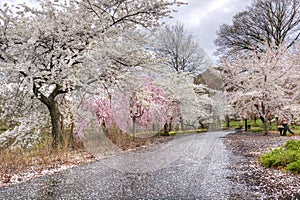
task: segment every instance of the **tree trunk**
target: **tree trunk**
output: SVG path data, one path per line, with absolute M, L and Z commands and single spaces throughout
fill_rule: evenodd
M 247 119 L 244 119 L 245 127 L 245 131 L 248 131 L 248 128 Z
M 230 128 L 230 120 L 228 115 L 225 116 L 226 128 Z
M 75 148 L 74 143 L 74 127 L 75 125 L 74 124 L 73 115 L 74 114 L 70 113 L 71 123 L 70 132 L 68 144 L 69 148 L 73 149 Z
M 276 123 L 276 127 L 280 126 L 279 125 L 279 118 L 277 117 L 275 117 Z
M 181 131 L 184 131 L 184 126 L 183 119 L 184 118 L 180 117 Z
M 132 119 L 133 119 L 133 129 L 132 131 L 133 135 L 133 139 L 135 137 L 136 131 L 136 118 L 134 115 Z
M 105 123 L 104 121 L 101 125 L 101 127 L 103 131 L 107 138 L 108 136 L 109 138 L 109 132 L 108 128 Z
M 53 148 L 57 148 L 58 144 L 64 145 L 63 135 L 62 120 L 62 115 L 59 110 L 58 105 L 56 101 L 52 101 L 49 105 L 47 105 L 48 107 L 49 113 L 50 111 L 52 129 L 52 135 L 53 139 L 52 142 L 52 146 Z
M 168 125 L 168 132 L 172 131 L 172 116 Z
M 205 129 L 205 127 L 203 123 L 201 123 L 203 122 L 199 120 L 199 124 L 201 129 Z
M 265 107 L 263 102 L 261 102 L 262 114 L 261 118 L 263 123 L 263 131 L 264 135 L 267 135 L 268 134 L 267 129 L 267 122 L 265 118 L 265 113 L 266 115 L 265 111 Z
M 265 120 L 263 123 L 263 131 L 264 135 L 267 135 L 268 134 L 267 127 L 267 122 Z
M 49 111 L 51 119 L 52 133 L 52 146 L 53 148 L 57 148 L 58 144 L 62 145 L 64 144 L 63 135 L 63 117 L 59 110 L 59 108 L 58 104 L 55 99 L 59 94 L 67 93 L 64 91 L 60 91 L 61 86 L 57 85 L 56 86 L 56 87 L 51 94 L 47 97 L 42 93 L 39 91 L 40 87 L 40 83 L 34 83 L 33 86 L 33 92 L 38 99 L 45 105 L 46 105 Z
M 169 130 L 167 121 L 164 125 L 163 137 L 164 136 L 169 136 L 169 131 L 167 130 Z

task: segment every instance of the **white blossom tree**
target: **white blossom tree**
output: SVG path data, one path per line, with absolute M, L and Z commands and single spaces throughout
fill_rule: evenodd
M 208 55 L 200 45 L 193 35 L 188 33 L 183 24 L 179 23 L 172 26 L 165 25 L 158 33 L 155 39 L 157 39 L 157 52 L 164 57 L 166 64 L 177 72 L 188 72 L 194 75 L 196 75 L 202 72 L 211 65 L 211 62 Z
M 50 117 L 54 147 L 63 142 L 62 132 L 63 116 L 61 107 L 63 95 L 71 95 L 76 90 L 83 90 L 95 93 L 98 83 L 113 83 L 125 73 L 130 67 L 146 63 L 145 57 L 147 53 L 142 49 L 143 37 L 136 31 L 139 26 L 150 28 L 159 25 L 159 19 L 170 14 L 168 6 L 181 3 L 158 0 L 149 1 L 145 0 L 140 1 L 114 0 L 83 0 L 59 1 L 41 0 L 37 9 L 21 4 L 19 10 L 12 12 L 9 7 L 2 7 L 0 11 L 0 42 L 1 46 L 0 65 L 2 76 L 1 82 L 9 87 L 12 87 L 13 93 L 7 93 L 7 88 L 1 90 L 1 97 L 4 103 L 2 107 L 4 116 L 12 116 L 11 120 L 20 123 L 27 119 L 31 122 L 38 122 L 37 118 L 40 114 L 49 111 Z M 16 103 L 20 107 L 15 107 Z
M 194 82 L 197 85 L 203 85 L 205 86 L 204 90 L 200 91 L 197 92 L 200 93 L 205 94 L 207 95 L 207 99 L 204 103 L 205 107 L 204 107 L 207 111 L 207 115 L 203 115 L 201 119 L 202 121 L 210 124 L 209 129 L 214 130 L 218 129 L 222 126 L 220 122 L 224 119 L 224 117 L 228 112 L 229 111 L 228 102 L 226 102 L 226 98 L 224 95 L 223 81 L 221 75 L 220 70 L 217 68 L 211 67 L 204 72 L 195 77 Z
M 208 88 L 202 84 L 198 85 L 194 85 L 194 78 L 189 73 L 185 72 L 180 73 L 172 71 L 170 73 L 168 66 L 163 65 L 157 66 L 157 70 L 159 73 L 155 76 L 155 80 L 159 86 L 164 88 L 169 91 L 173 96 L 174 101 L 178 102 L 181 112 L 181 129 L 184 129 L 185 127 L 194 128 L 198 128 L 200 119 L 205 118 L 211 114 L 208 107 L 207 102 L 209 102 L 209 95 L 204 92 Z
M 193 35 L 188 33 L 183 24 L 179 23 L 172 26 L 166 25 L 156 33 L 155 38 L 156 40 L 154 50 L 162 58 L 160 67 L 164 68 L 162 74 L 165 76 L 157 78 L 161 81 L 161 84 L 173 93 L 177 101 L 180 102 L 181 111 L 181 128 L 187 127 L 194 128 L 199 127 L 199 122 L 204 116 L 208 116 L 207 111 L 209 110 L 207 105 L 208 99 L 208 95 L 197 92 L 197 88 L 203 91 L 204 87 L 202 84 L 197 86 L 193 82 L 194 77 L 209 68 L 211 64 L 210 58 L 199 44 Z
M 279 48 L 268 48 L 264 53 L 249 53 L 232 60 L 226 60 L 222 69 L 222 74 L 224 81 L 224 86 L 229 100 L 235 111 L 238 116 L 247 119 L 255 111 L 263 120 L 265 134 L 267 133 L 266 118 L 269 114 L 278 115 L 287 112 L 287 107 L 291 107 L 299 103 L 297 99 L 299 84 L 298 80 L 300 76 L 299 71 L 299 62 L 295 60 L 295 55 L 296 51 L 292 52 L 287 50 L 283 45 Z M 291 112 L 298 115 L 299 111 L 292 109 Z

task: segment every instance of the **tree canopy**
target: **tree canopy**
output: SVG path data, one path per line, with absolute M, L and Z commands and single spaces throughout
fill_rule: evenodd
M 298 53 L 292 54 L 283 46 L 277 49 L 269 48 L 264 52 L 259 53 L 253 52 L 235 59 L 228 59 L 224 61 L 224 65 L 221 69 L 222 75 L 224 82 L 224 87 L 226 91 L 227 98 L 234 109 L 237 116 L 242 118 L 249 119 L 251 115 L 260 116 L 264 118 L 268 118 L 268 116 L 280 116 L 287 114 L 295 116 L 299 116 L 298 108 L 299 102 L 299 96 L 298 91 L 300 86 L 298 80 L 300 76 L 299 71 Z
M 208 68 L 210 64 L 210 60 L 204 49 L 200 46 L 198 42 L 193 35 L 188 33 L 183 24 L 179 23 L 172 26 L 167 25 L 162 28 L 157 35 L 157 39 L 158 43 L 157 52 L 164 57 L 166 63 L 173 69 L 177 72 L 188 72 L 196 75 L 202 72 L 207 68 Z
M 299 40 L 300 32 L 300 0 L 253 0 L 253 2 L 243 11 L 237 14 L 233 17 L 232 24 L 222 24 L 217 33 L 217 38 L 214 43 L 218 46 L 218 53 L 229 55 L 235 53 L 253 51 L 261 52 L 270 47 L 274 47 L 276 48 L 282 44 L 285 44 L 287 48 L 290 48 L 295 42 Z
M 82 0 L 60 1 L 40 0 L 37 7 L 30 7 L 24 4 L 12 8 L 6 5 L 0 8 L 0 42 L 1 46 L 0 69 L 3 75 L 1 81 L 4 86 L 1 91 L 2 110 L 1 114 L 5 117 L 11 116 L 10 120 L 24 126 L 29 133 L 46 125 L 48 116 L 51 122 L 53 141 L 54 146 L 62 142 L 62 135 L 63 113 L 63 103 L 68 94 L 70 99 L 74 91 L 81 90 L 87 92 L 95 93 L 100 84 L 114 84 L 132 67 L 139 65 L 141 66 L 149 61 L 149 53 L 143 48 L 145 43 L 144 37 L 136 30 L 140 27 L 153 28 L 160 24 L 160 18 L 169 16 L 170 12 L 169 5 L 180 4 L 177 0 L 172 2 L 157 0 L 152 1 L 144 0 L 140 1 L 114 0 Z M 11 132 L 25 131 L 17 127 Z M 44 120 L 36 120 L 40 115 L 44 116 Z

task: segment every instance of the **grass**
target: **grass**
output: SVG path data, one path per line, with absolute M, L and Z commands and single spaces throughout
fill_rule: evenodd
M 174 131 L 170 131 L 169 134 L 171 136 L 180 134 L 191 133 L 196 133 L 194 132 L 198 133 L 207 132 L 207 129 L 193 129 L 191 130 L 187 130 L 179 131 L 181 130 Z M 161 131 L 160 133 L 153 131 L 149 131 L 151 132 L 140 132 L 136 133 L 136 137 L 141 138 L 147 138 L 152 137 L 158 135 L 163 135 L 163 134 Z M 133 134 L 128 134 L 131 135 Z
M 75 162 L 79 160 L 75 155 L 78 154 L 86 156 L 87 159 L 92 157 L 81 148 L 77 148 L 77 150 L 71 150 L 65 146 L 61 146 L 55 151 L 51 148 L 51 144 L 45 143 L 41 143 L 35 145 L 32 149 L 28 150 L 18 148 L 14 149 L 8 149 L 1 151 L 0 158 L 0 183 L 7 183 L 11 182 L 11 178 L 16 174 L 29 173 L 40 173 L 44 170 L 55 169 L 65 164 L 70 165 L 79 164 Z
M 170 136 L 175 135 L 181 134 L 192 133 L 196 133 L 194 132 L 199 133 L 207 132 L 207 129 L 197 129 L 195 130 L 191 130 L 177 131 L 170 131 L 169 134 Z
M 262 124 L 261 120 L 255 120 L 257 121 L 251 120 L 247 120 L 247 124 L 251 126 L 251 128 L 247 130 L 250 132 L 261 132 L 263 131 Z M 244 128 L 245 124 L 243 120 L 241 121 L 230 121 L 230 127 L 233 128 L 238 128 L 239 126 L 243 126 Z M 268 123 L 267 122 L 268 131 L 275 133 L 280 133 L 277 130 L 276 123 L 274 122 L 272 122 L 271 125 Z M 293 125 L 289 127 L 296 135 L 300 135 L 300 126 Z M 225 127 L 225 123 L 224 122 L 223 127 Z
M 28 173 L 39 173 L 46 169 L 55 169 L 63 165 L 71 165 L 78 164 L 78 162 L 85 162 L 85 160 L 92 159 L 91 155 L 86 152 L 81 142 L 77 141 L 74 142 L 74 149 L 69 148 L 69 144 L 67 142 L 63 145 L 59 145 L 57 149 L 53 149 L 51 144 L 53 139 L 44 132 L 42 141 L 35 143 L 32 148 L 28 149 L 22 148 L 2 148 L 0 155 L 0 183 L 8 183 L 12 182 L 13 176 L 17 174 Z M 64 141 L 68 141 L 67 136 Z M 77 158 L 79 154 L 82 158 Z

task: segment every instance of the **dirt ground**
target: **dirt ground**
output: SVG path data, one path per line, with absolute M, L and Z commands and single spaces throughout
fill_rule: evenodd
M 226 136 L 225 143 L 227 148 L 233 152 L 232 164 L 230 167 L 234 172 L 234 176 L 229 177 L 233 183 L 234 187 L 232 190 L 232 194 L 230 199 L 276 199 L 285 200 L 300 199 L 300 186 L 299 188 L 300 179 L 300 175 L 294 175 L 281 169 L 269 169 L 262 167 L 258 161 L 258 156 L 264 152 L 268 151 L 272 148 L 278 147 L 284 144 L 288 139 L 300 139 L 300 136 L 293 136 L 283 137 L 278 134 L 268 134 L 267 136 L 261 133 L 250 133 L 241 132 L 237 133 L 233 133 Z
M 19 162 L 17 167 L 13 167 L 9 164 L 8 160 L 16 160 L 13 158 L 6 158 L 4 155 L 2 160 L 0 156 L 0 166 L 0 184 L 0 188 L 16 184 L 35 178 L 42 176 L 51 174 L 74 167 L 80 165 L 87 164 L 87 163 L 96 161 L 96 158 L 92 155 L 83 147 L 82 147 L 77 150 L 66 151 L 58 155 L 54 155 L 50 156 L 52 158 L 38 158 L 34 159 L 25 166 L 20 163 Z M 128 151 L 132 150 L 146 147 L 151 145 L 155 145 L 166 142 L 172 139 L 172 137 L 165 137 L 157 136 L 150 138 L 135 138 L 134 140 L 124 134 L 119 134 L 117 135 L 113 135 L 111 139 L 116 144 L 124 151 Z M 15 155 L 6 154 L 10 157 Z M 8 170 L 3 170 L 4 166 Z M 103 158 L 107 156 L 103 156 Z M 5 173 L 2 172 L 5 171 Z

